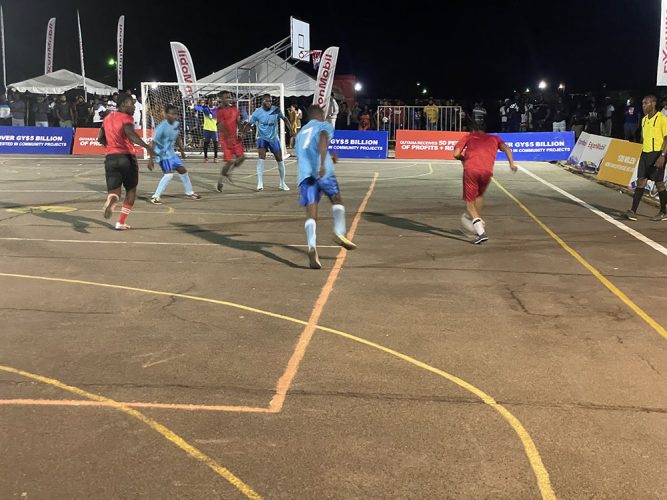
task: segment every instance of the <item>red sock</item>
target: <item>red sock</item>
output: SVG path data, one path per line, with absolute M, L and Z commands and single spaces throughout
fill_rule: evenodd
M 132 205 L 126 204 L 124 204 L 121 210 L 118 222 L 121 224 L 125 224 L 128 216 L 132 209 Z

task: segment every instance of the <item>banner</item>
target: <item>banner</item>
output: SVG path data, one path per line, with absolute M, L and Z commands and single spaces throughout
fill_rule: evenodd
M 106 154 L 106 151 L 104 146 L 98 142 L 97 138 L 100 130 L 99 128 L 77 128 L 74 135 L 74 141 L 72 151 L 72 155 L 97 155 L 102 156 Z M 143 156 L 144 152 L 143 148 L 135 145 L 135 154 L 138 156 Z M 135 129 L 136 133 L 141 137 L 143 137 L 143 129 Z
M 2 48 L 2 57 L 3 79 L 3 89 L 6 93 L 7 85 L 6 75 L 5 54 L 5 47 L 4 24 L 4 15 L 1 5 L 0 7 L 0 32 Z
M 399 128 L 396 132 L 395 158 L 400 159 L 422 159 L 445 160 L 453 160 L 453 152 L 455 144 L 468 133 L 464 132 L 426 131 L 400 130 Z
M 589 167 L 589 170 L 597 170 L 605 155 L 612 138 L 590 134 L 583 132 L 580 137 L 567 160 L 568 164 L 581 167 Z
M 46 35 L 45 59 L 44 74 L 48 74 L 53 72 L 54 47 L 55 39 L 55 32 L 56 18 L 52 18 L 48 21 Z
M 83 83 L 84 99 L 86 99 L 86 79 L 85 74 L 84 57 L 82 37 L 80 18 L 79 12 L 77 9 L 77 18 L 79 38 L 80 53 L 81 67 L 81 72 Z
M 638 164 L 642 149 L 642 144 L 616 139 L 612 139 L 603 160 L 601 162 L 597 177 L 600 180 L 604 180 L 622 186 L 629 186 L 634 172 Z
M 320 63 L 322 55 L 322 51 L 320 50 L 314 50 L 312 51 L 311 52 L 312 62 L 314 70 L 318 70 Z
M 331 153 L 335 153 L 341 158 L 363 158 L 386 159 L 388 152 L 388 131 L 383 131 L 336 130 L 330 143 L 329 150 Z
M 181 42 L 170 42 L 173 59 L 178 80 L 179 83 L 188 83 L 192 84 L 197 82 L 193 61 L 188 49 Z M 192 86 L 185 86 L 185 95 L 196 95 Z
M 328 111 L 332 89 L 339 48 L 337 47 L 329 47 L 323 54 L 318 73 L 316 83 L 316 88 L 313 103 L 323 109 L 326 118 L 328 115 Z
M 657 68 L 657 86 L 663 86 L 667 85 L 667 0 L 662 0 L 661 5 L 661 17 L 659 37 L 659 48 Z
M 568 158 L 575 145 L 574 136 L 574 132 L 534 132 L 532 133 L 506 133 L 494 134 L 502 138 L 512 151 L 514 159 L 520 161 L 551 161 L 564 160 Z M 497 159 L 500 161 L 506 161 L 507 159 L 504 153 L 499 152 Z
M 118 20 L 117 33 L 117 87 L 120 92 L 123 88 L 123 67 L 124 33 L 124 22 L 125 20 L 124 15 L 121 15 Z
M 69 155 L 71 149 L 73 132 L 73 128 L 47 127 L 14 127 L 0 126 L 0 154 L 38 154 Z

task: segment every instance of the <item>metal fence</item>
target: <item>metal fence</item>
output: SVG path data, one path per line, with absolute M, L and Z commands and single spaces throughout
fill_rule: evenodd
M 447 131 L 460 131 L 462 127 L 462 108 L 457 106 L 379 106 L 376 113 L 375 120 L 379 131 L 385 130 L 389 132 L 389 143 L 395 142 L 397 130 L 424 130 Z

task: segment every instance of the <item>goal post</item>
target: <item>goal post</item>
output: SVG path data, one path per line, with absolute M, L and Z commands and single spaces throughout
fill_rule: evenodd
M 141 82 L 141 95 L 143 108 L 142 125 L 143 140 L 149 143 L 154 129 L 162 122 L 166 105 L 171 104 L 178 109 L 181 133 L 186 153 L 203 156 L 205 115 L 209 124 L 211 116 L 215 120 L 215 110 L 225 90 L 231 93 L 234 106 L 238 107 L 242 122 L 248 122 L 253 112 L 262 105 L 262 97 L 266 94 L 271 95 L 273 104 L 279 108 L 286 115 L 284 92 L 284 85 L 280 83 L 193 83 L 159 82 Z M 257 157 L 256 148 L 257 128 L 254 124 L 242 138 L 247 157 Z M 284 121 L 279 120 L 279 134 L 284 158 L 287 158 Z M 209 158 L 213 158 L 213 145 L 209 149 Z

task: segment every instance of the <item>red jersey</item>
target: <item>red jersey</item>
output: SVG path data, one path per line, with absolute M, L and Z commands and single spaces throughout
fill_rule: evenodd
M 132 141 L 128 138 L 123 129 L 125 125 L 129 125 L 134 128 L 134 121 L 133 116 L 120 112 L 113 112 L 104 118 L 102 126 L 104 130 L 107 143 L 106 150 L 106 155 L 115 154 L 128 154 L 135 155 L 135 147 Z
M 222 123 L 226 131 L 230 134 L 233 140 L 237 135 L 237 125 L 240 115 L 238 108 L 235 106 L 228 106 L 224 107 L 218 108 L 216 115 L 217 121 L 218 124 Z M 221 134 L 224 139 L 225 136 Z
M 465 170 L 471 170 L 489 172 L 493 172 L 493 168 L 498 150 L 505 143 L 500 137 L 483 133 L 471 133 L 456 144 L 455 149 L 460 149 L 463 153 L 465 159 L 463 163 Z

